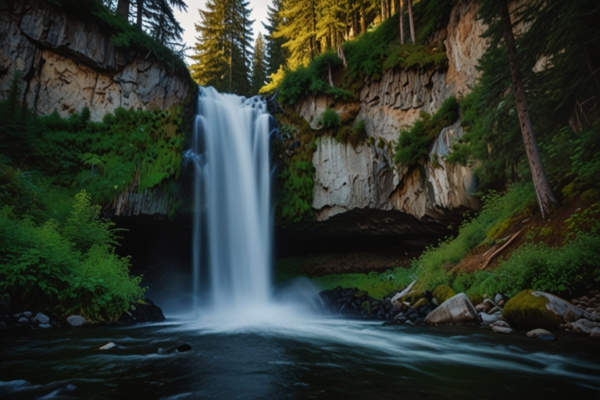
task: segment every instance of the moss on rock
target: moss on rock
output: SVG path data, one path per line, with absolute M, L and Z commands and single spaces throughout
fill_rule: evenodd
M 432 295 L 438 302 L 440 304 L 444 303 L 447 300 L 451 298 L 456 295 L 455 291 L 453 289 L 446 285 L 440 285 L 434 290 Z
M 402 297 L 401 301 L 405 302 L 406 301 L 413 305 L 419 300 L 424 297 L 424 291 L 417 290 L 413 290 L 405 295 L 406 296 Z
M 502 314 L 503 319 L 509 323 L 514 328 L 526 330 L 541 328 L 548 329 L 557 329 L 563 321 L 561 317 L 547 308 L 548 299 L 542 296 L 539 297 L 532 295 L 532 290 L 528 289 L 521 292 L 507 302 Z

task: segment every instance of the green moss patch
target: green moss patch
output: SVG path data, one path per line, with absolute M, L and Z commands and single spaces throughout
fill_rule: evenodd
M 433 292 L 433 297 L 437 300 L 439 304 L 441 304 L 457 294 L 455 292 L 453 289 L 446 285 L 439 285 Z
M 562 318 L 546 308 L 548 301 L 544 296 L 537 297 L 532 294 L 532 290 L 528 289 L 521 292 L 507 302 L 502 314 L 503 319 L 505 320 L 514 328 L 525 330 L 541 328 L 548 329 L 557 329 L 562 322 Z

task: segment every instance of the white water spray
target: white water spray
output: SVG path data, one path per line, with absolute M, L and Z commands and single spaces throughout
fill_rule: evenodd
M 269 117 L 266 102 L 258 97 L 247 99 L 235 95 L 221 94 L 212 88 L 200 88 L 192 147 L 185 156 L 193 162 L 195 167 L 194 190 L 193 259 L 193 288 L 195 300 L 201 296 L 201 277 L 208 280 L 202 287 L 207 287 L 209 293 L 208 304 L 216 311 L 265 306 L 270 302 L 271 283 L 272 227 L 273 223 L 271 193 L 271 170 L 269 158 Z M 206 265 L 207 274 L 200 273 L 202 265 Z

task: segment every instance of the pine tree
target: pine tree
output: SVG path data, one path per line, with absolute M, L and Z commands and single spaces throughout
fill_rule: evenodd
M 283 5 L 283 0 L 273 0 L 272 6 L 268 6 L 267 16 L 268 24 L 263 23 L 263 27 L 267 30 L 266 43 L 266 62 L 267 74 L 270 75 L 276 73 L 281 66 L 286 66 L 286 61 L 289 54 L 288 50 L 284 46 L 288 39 L 281 37 L 275 38 L 273 35 L 277 30 L 282 21 L 281 12 Z
M 495 36 L 494 40 L 498 44 L 500 36 L 504 41 L 507 52 L 513 91 L 522 135 L 536 193 L 541 212 L 543 218 L 549 213 L 551 206 L 557 203 L 548 181 L 539 151 L 528 108 L 527 101 L 517 49 L 513 31 L 511 18 L 506 0 L 486 0 L 481 4 L 480 12 L 484 20 L 491 26 L 487 35 Z M 500 24 L 495 23 L 499 18 Z
M 345 0 L 323 0 L 319 2 L 317 10 L 318 14 L 316 38 L 325 42 L 325 48 L 336 48 L 338 44 L 344 36 L 348 26 L 347 22 L 349 13 L 348 2 Z
M 264 41 L 262 36 L 259 32 L 254 48 L 254 53 L 252 69 L 252 90 L 251 92 L 253 95 L 258 93 L 261 87 L 265 85 L 267 77 L 267 69 L 265 55 L 265 48 Z
M 251 92 L 249 60 L 252 56 L 251 43 L 252 31 L 251 26 L 253 21 L 249 20 L 250 11 L 248 1 L 238 0 L 229 0 L 225 1 L 211 0 L 206 3 L 207 10 L 199 10 L 201 18 L 200 24 L 196 24 L 196 30 L 199 34 L 195 47 L 195 55 L 191 57 L 195 62 L 190 68 L 194 79 L 202 86 L 212 86 L 219 91 L 247 95 Z
M 281 12 L 282 21 L 272 36 L 275 38 L 282 38 L 287 41 L 283 46 L 289 51 L 288 66 L 304 63 L 313 59 L 320 53 L 321 49 L 320 43 L 317 39 L 317 9 L 320 2 L 317 0 L 284 0 Z

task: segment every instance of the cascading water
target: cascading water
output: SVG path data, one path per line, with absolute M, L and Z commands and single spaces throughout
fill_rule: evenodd
M 192 147 L 185 156 L 195 165 L 194 199 L 195 203 L 193 249 L 194 276 L 193 287 L 195 300 L 201 297 L 201 277 L 206 277 L 207 283 L 202 285 L 209 292 L 208 302 L 214 310 L 262 306 L 268 304 L 271 292 L 272 214 L 271 187 L 271 170 L 269 156 L 269 118 L 266 102 L 258 97 L 247 99 L 234 95 L 218 93 L 214 88 L 200 88 Z M 202 273 L 201 265 L 206 265 L 206 273 Z

